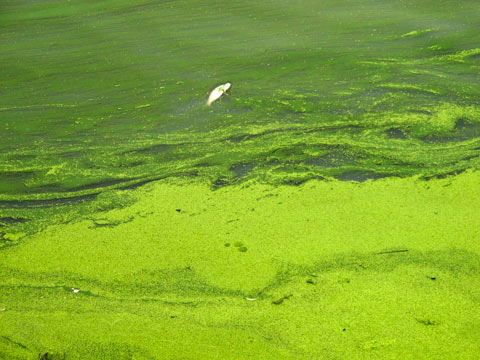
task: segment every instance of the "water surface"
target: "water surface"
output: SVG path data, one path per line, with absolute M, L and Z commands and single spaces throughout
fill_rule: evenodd
M 439 176 L 478 167 L 480 52 L 478 45 L 479 8 L 475 1 L 444 1 L 440 6 L 434 1 L 301 1 L 243 2 L 239 4 L 181 1 L 106 1 L 97 3 L 23 2 L 8 1 L 2 5 L 1 30 L 2 96 L 0 106 L 2 134 L 0 187 L 3 199 L 41 199 L 77 196 L 184 173 L 200 175 L 212 182 L 221 177 L 232 183 L 246 176 L 277 183 L 291 178 L 332 177 L 347 180 L 416 175 Z M 205 106 L 206 95 L 215 85 L 230 80 L 233 84 L 232 94 L 211 108 Z
M 308 0 L 290 1 L 163 1 L 145 0 L 63 1 L 3 0 L 0 11 L 0 359 L 296 359 L 477 358 L 480 333 L 480 280 L 478 236 L 480 203 L 480 35 L 480 8 L 477 1 Z M 229 80 L 234 85 L 230 94 L 207 108 L 208 91 Z

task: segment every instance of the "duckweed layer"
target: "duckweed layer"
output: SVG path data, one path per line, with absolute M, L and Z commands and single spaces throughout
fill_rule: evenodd
M 426 179 L 444 177 L 479 168 L 480 136 L 478 20 L 480 13 L 476 1 L 443 1 L 440 7 L 427 1 L 388 2 L 371 0 L 356 4 L 346 1 L 244 2 L 240 4 L 142 1 L 111 0 L 88 4 L 81 2 L 57 3 L 5 2 L 0 13 L 0 60 L 2 67 L 0 109 L 0 230 L 7 242 L 33 232 L 45 225 L 69 220 L 72 213 L 87 213 L 99 208 L 122 206 L 129 201 L 114 195 L 116 191 L 167 178 L 194 178 L 211 183 L 212 190 L 253 179 L 266 184 L 298 185 L 310 179 L 336 179 L 359 182 L 377 178 L 422 176 Z M 226 80 L 233 83 L 232 94 L 211 107 L 204 106 L 209 89 Z
M 156 182 L 134 192 L 137 202 L 122 209 L 100 211 L 67 224 L 53 226 L 0 252 L 0 354 L 6 359 L 33 359 L 40 354 L 49 354 L 49 359 L 284 359 L 341 358 L 360 359 L 411 358 L 474 359 L 479 350 L 480 262 L 479 240 L 480 172 L 468 172 L 455 178 L 426 181 L 416 179 L 387 179 L 364 183 L 312 181 L 298 187 L 251 184 L 232 186 L 213 191 L 203 183 Z
M 0 359 L 297 359 L 474 358 L 479 352 L 479 226 L 480 84 L 479 1 L 338 1 L 330 0 L 213 2 L 137 0 L 69 1 L 5 1 L 0 8 Z M 232 93 L 210 107 L 204 106 L 209 89 L 227 81 L 233 82 Z

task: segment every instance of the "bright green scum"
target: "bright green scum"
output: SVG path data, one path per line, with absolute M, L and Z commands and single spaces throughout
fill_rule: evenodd
M 349 359 L 421 358 L 426 359 L 474 359 L 478 352 L 479 325 L 480 267 L 479 239 L 480 173 L 469 172 L 451 180 L 381 180 L 359 184 L 347 182 L 309 182 L 299 187 L 248 184 L 212 191 L 204 184 L 156 182 L 133 192 L 138 198 L 134 205 L 122 209 L 96 213 L 77 222 L 54 226 L 2 252 L 0 306 L 0 345 L 5 359 L 32 359 L 47 352 L 55 359 Z
M 480 9 L 477 1 L 429 1 L 329 0 L 216 2 L 212 1 L 6 1 L 0 5 L 0 359 L 257 359 L 474 358 L 479 352 L 479 256 L 480 74 Z M 208 90 L 229 80 L 233 85 L 231 95 L 205 107 Z

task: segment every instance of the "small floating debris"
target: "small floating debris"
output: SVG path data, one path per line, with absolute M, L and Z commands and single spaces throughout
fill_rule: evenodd
M 258 298 L 249 297 L 245 297 L 245 300 L 250 301 L 256 301 L 257 299 Z
M 134 220 L 134 216 L 129 216 L 129 217 L 121 219 L 108 219 L 106 218 L 92 219 L 90 220 L 94 223 L 88 228 L 105 227 L 114 227 L 119 225 L 122 224 L 130 222 Z
M 426 326 L 432 326 L 439 325 L 439 322 L 426 318 L 415 318 L 415 319 L 417 322 Z
M 391 254 L 400 253 L 405 253 L 409 251 L 408 249 L 394 249 L 390 250 L 387 250 L 379 252 L 376 252 L 375 255 Z
M 227 92 L 231 87 L 231 83 L 227 82 L 228 83 L 222 84 L 213 89 L 210 94 L 207 101 L 207 106 L 210 106 L 213 102 L 217 100 Z
M 135 106 L 135 109 L 139 109 L 146 108 L 151 106 L 151 104 L 147 103 L 149 104 L 142 104 Z
M 286 300 L 293 296 L 292 294 L 288 294 L 290 295 L 286 295 L 276 300 L 272 301 L 272 304 L 276 305 L 280 305 L 281 304 Z
M 95 226 L 109 226 L 113 225 L 111 221 L 107 219 L 95 219 L 93 220 L 92 220 Z
M 422 29 L 420 30 L 415 30 L 405 33 L 401 35 L 401 38 L 405 38 L 416 37 L 429 33 L 433 32 L 436 30 L 434 29 Z
M 38 359 L 41 360 L 49 360 L 47 359 L 51 358 L 48 352 L 44 352 L 46 353 L 39 353 L 38 355 Z
M 80 292 L 80 289 L 78 288 L 71 288 L 72 292 L 76 294 Z

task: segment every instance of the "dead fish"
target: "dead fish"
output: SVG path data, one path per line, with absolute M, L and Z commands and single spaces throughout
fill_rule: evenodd
M 213 89 L 210 94 L 207 101 L 207 105 L 210 106 L 213 102 L 217 100 L 223 95 L 231 88 L 232 84 L 228 82 L 224 84 L 222 84 Z

